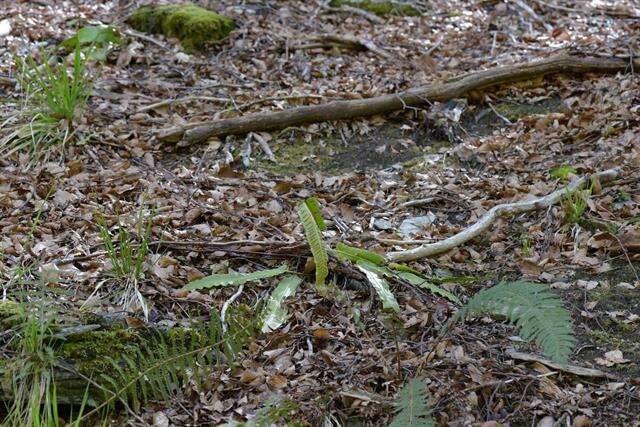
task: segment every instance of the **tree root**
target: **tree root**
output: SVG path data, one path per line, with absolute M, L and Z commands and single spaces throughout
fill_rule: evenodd
M 621 172 L 621 168 L 614 168 L 576 179 L 566 186 L 546 196 L 535 199 L 497 205 L 484 214 L 476 223 L 462 231 L 444 240 L 434 243 L 426 244 L 409 250 L 387 253 L 386 259 L 393 262 L 415 260 L 446 252 L 471 240 L 485 231 L 499 218 L 503 216 L 519 214 L 525 212 L 547 208 L 557 203 L 568 193 L 578 190 L 591 179 L 595 179 L 603 184 L 616 178 Z
M 205 141 L 210 137 L 283 129 L 289 127 L 328 121 L 344 120 L 388 113 L 413 107 L 422 107 L 434 101 L 445 101 L 464 96 L 470 92 L 498 85 L 531 79 L 541 76 L 560 73 L 577 74 L 590 72 L 611 73 L 640 67 L 640 60 L 634 58 L 632 66 L 630 59 L 614 57 L 588 57 L 576 55 L 558 55 L 543 60 L 520 64 L 497 67 L 467 74 L 439 83 L 413 88 L 401 93 L 391 94 L 364 99 L 335 101 L 323 104 L 293 108 L 282 111 L 257 113 L 243 116 L 190 124 L 161 130 L 156 135 L 159 140 L 169 142 L 177 142 L 182 140 L 184 145 Z

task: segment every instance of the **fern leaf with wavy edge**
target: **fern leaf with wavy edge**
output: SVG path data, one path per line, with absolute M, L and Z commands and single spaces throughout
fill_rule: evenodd
M 380 270 L 386 267 L 380 267 L 366 260 L 358 260 L 356 266 L 364 273 L 376 292 L 379 298 L 381 299 L 384 309 L 390 309 L 396 312 L 400 311 L 399 305 L 394 295 L 391 291 L 388 283 L 384 280 L 382 271 Z
M 396 273 L 398 277 L 402 278 L 408 282 L 413 285 L 418 286 L 431 292 L 436 295 L 444 297 L 457 304 L 460 304 L 460 301 L 455 294 L 452 293 L 435 285 L 428 280 L 416 274 L 404 271 L 401 271 Z
M 367 250 L 354 247 L 345 244 L 341 242 L 338 242 L 335 251 L 338 257 L 342 259 L 346 259 L 352 262 L 356 262 L 361 259 L 366 260 L 376 265 L 380 265 L 384 263 L 384 257 L 381 255 Z
M 302 202 L 297 205 L 297 212 L 304 228 L 306 237 L 312 253 L 315 264 L 316 286 L 320 289 L 324 287 L 326 277 L 328 276 L 328 256 L 322 236 L 321 232 L 314 218 L 312 213 L 306 203 Z
M 297 276 L 289 275 L 284 277 L 271 294 L 261 317 L 263 319 L 261 331 L 265 333 L 275 330 L 283 324 L 287 316 L 287 311 L 283 304 L 284 300 L 288 297 L 294 295 L 302 279 Z
M 281 266 L 273 269 L 262 270 L 250 273 L 238 273 L 214 274 L 188 283 L 185 287 L 186 290 L 192 290 L 224 286 L 239 285 L 247 282 L 254 281 L 279 275 L 284 273 L 288 270 L 286 265 Z
M 547 357 L 559 363 L 566 363 L 576 342 L 572 332 L 570 312 L 564 308 L 562 299 L 552 292 L 546 285 L 528 282 L 516 282 L 514 283 L 503 283 L 478 292 L 454 317 L 455 321 L 478 314 L 487 313 L 502 315 L 519 328 L 521 338 L 527 341 L 533 341 L 541 347 Z
M 311 197 L 306 199 L 304 203 L 305 203 L 307 207 L 313 216 L 318 228 L 323 232 L 326 228 L 326 224 L 322 216 L 321 209 L 320 205 L 318 201 L 315 197 Z
M 399 392 L 396 401 L 396 406 L 399 411 L 392 421 L 389 427 L 435 427 L 435 424 L 431 416 L 433 410 L 428 403 L 429 397 L 426 391 L 426 385 L 422 379 L 418 378 L 414 378 L 407 383 Z

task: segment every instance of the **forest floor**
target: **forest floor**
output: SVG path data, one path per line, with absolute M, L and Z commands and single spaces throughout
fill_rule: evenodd
M 157 131 L 188 122 L 392 93 L 493 66 L 529 61 L 563 51 L 623 56 L 639 55 L 640 10 L 633 1 L 430 1 L 422 16 L 385 16 L 376 23 L 359 14 L 336 12 L 320 1 L 218 1 L 201 3 L 237 21 L 237 29 L 201 54 L 184 54 L 178 40 L 135 34 L 125 22 L 137 2 L 46 1 L 0 3 L 11 32 L 0 37 L 0 116 L 15 117 L 25 109 L 12 61 L 74 35 L 83 26 L 100 22 L 116 27 L 125 43 L 101 64 L 94 63 L 95 89 L 75 129 L 78 142 L 55 148 L 35 162 L 24 152 L 0 159 L 0 275 L 2 302 L 45 303 L 60 328 L 86 323 L 87 316 L 118 318 L 129 328 L 166 328 L 212 322 L 211 311 L 218 313 L 239 288 L 231 286 L 204 292 L 183 290 L 187 282 L 215 273 L 248 272 L 282 265 L 307 277 L 286 305 L 289 318 L 276 331 L 255 334 L 234 363 L 211 374 L 203 388 L 189 383 L 168 402 L 150 401 L 138 411 L 121 407 L 113 416 L 113 425 L 212 425 L 263 417 L 278 425 L 386 425 L 393 416 L 395 396 L 409 378 L 421 377 L 426 382 L 437 425 L 464 426 L 536 425 L 541 426 L 640 425 L 640 81 L 634 70 L 616 74 L 558 75 L 500 87 L 465 99 L 381 116 L 221 138 L 189 146 L 157 141 Z M 583 377 L 540 362 L 517 360 L 508 349 L 540 355 L 538 347 L 521 341 L 514 326 L 489 316 L 456 325 L 442 338 L 438 333 L 459 307 L 455 303 L 414 286 L 391 284 L 401 310 L 393 316 L 386 312 L 363 274 L 331 260 L 329 281 L 335 285 L 326 298 L 318 294 L 303 229 L 295 205 L 309 196 L 319 200 L 328 227 L 323 236 L 329 247 L 339 241 L 382 254 L 416 246 L 402 241 L 438 241 L 466 228 L 497 204 L 547 195 L 576 176 L 621 166 L 620 177 L 573 200 L 569 196 L 556 206 L 499 220 L 486 234 L 451 251 L 409 264 L 464 302 L 480 290 L 504 281 L 524 280 L 550 284 L 570 308 L 577 342 L 570 363 L 607 372 L 606 378 Z M 120 222 L 136 242 L 142 241 L 140 218 L 150 223 L 149 248 L 137 286 L 145 303 L 121 303 L 124 281 L 108 274 L 113 267 L 98 224 L 102 220 L 115 236 Z M 311 34 L 340 34 L 369 39 L 390 55 L 336 48 L 288 49 Z M 253 316 L 278 281 L 273 278 L 247 284 L 234 302 L 236 316 Z M 0 340 L 3 359 L 15 357 L 15 329 L 7 329 Z M 421 226 L 405 232 L 408 218 L 425 217 Z M 450 115 L 451 108 L 463 109 L 460 118 Z

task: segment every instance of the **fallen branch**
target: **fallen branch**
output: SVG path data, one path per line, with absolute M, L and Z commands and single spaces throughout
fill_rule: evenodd
M 388 113 L 409 108 L 422 107 L 434 101 L 445 101 L 463 96 L 472 91 L 508 83 L 526 80 L 550 74 L 565 73 L 579 74 L 589 72 L 610 73 L 627 70 L 631 64 L 629 59 L 614 57 L 584 57 L 576 55 L 559 55 L 542 60 L 528 63 L 497 67 L 460 76 L 445 82 L 418 87 L 400 93 L 384 95 L 365 99 L 335 101 L 324 104 L 299 107 L 281 111 L 250 114 L 243 116 L 198 123 L 160 130 L 157 134 L 159 141 L 176 142 L 183 140 L 185 145 L 206 140 L 210 137 L 281 129 L 308 124 L 329 121 L 344 120 Z M 640 59 L 633 59 L 635 69 L 640 68 Z
M 548 359 L 531 354 L 518 352 L 513 349 L 507 349 L 507 353 L 512 359 L 529 362 L 536 362 L 557 370 L 573 374 L 579 376 L 595 378 L 599 378 L 618 379 L 614 376 L 603 371 L 597 369 L 587 368 L 575 365 L 565 365 L 554 362 Z
M 348 36 L 339 36 L 331 34 L 325 34 L 327 35 L 312 36 L 307 39 L 312 43 L 295 45 L 288 46 L 290 50 L 299 50 L 321 48 L 330 48 L 335 47 L 359 51 L 364 50 L 368 50 L 385 59 L 391 60 L 394 56 L 375 45 L 372 41 L 367 39 Z
M 519 214 L 525 212 L 547 208 L 557 203 L 568 193 L 578 190 L 591 179 L 596 179 L 603 183 L 610 181 L 617 177 L 620 172 L 620 168 L 614 168 L 576 179 L 566 186 L 546 196 L 535 199 L 497 205 L 484 214 L 476 223 L 453 236 L 439 242 L 423 245 L 413 249 L 388 253 L 386 256 L 387 260 L 395 262 L 402 261 L 410 261 L 446 252 L 471 240 L 484 232 L 499 218 L 503 216 Z
M 329 7 L 325 9 L 331 13 L 340 13 L 352 15 L 358 15 L 373 23 L 377 24 L 381 24 L 384 22 L 381 18 L 374 14 L 363 9 L 358 8 L 346 5 L 343 5 L 339 7 Z

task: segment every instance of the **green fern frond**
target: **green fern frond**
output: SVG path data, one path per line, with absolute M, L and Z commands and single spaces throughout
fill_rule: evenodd
M 128 355 L 121 355 L 119 359 L 110 360 L 112 371 L 100 373 L 99 380 L 103 394 L 102 403 L 81 418 L 89 417 L 105 408 L 112 408 L 116 401 L 125 402 L 137 411 L 148 401 L 171 401 L 186 384 L 194 384 L 198 389 L 203 387 L 212 370 L 232 367 L 238 355 L 253 337 L 258 328 L 257 319 L 249 314 L 247 310 L 227 311 L 227 332 L 222 336 L 221 324 L 217 313 L 213 312 L 209 327 L 186 330 L 178 330 L 174 333 L 153 331 Z
M 324 289 L 325 280 L 328 275 L 328 256 L 322 236 L 321 232 L 311 211 L 306 203 L 302 202 L 297 205 L 297 212 L 304 228 L 306 237 L 314 259 L 316 276 L 316 285 L 319 289 Z
M 384 263 L 384 257 L 381 255 L 367 250 L 354 247 L 345 244 L 341 242 L 338 242 L 335 250 L 336 254 L 339 258 L 348 260 L 354 263 L 361 259 L 368 261 L 376 265 L 380 265 Z
M 290 296 L 294 295 L 302 279 L 294 275 L 289 275 L 284 277 L 271 294 L 261 317 L 262 319 L 262 332 L 266 333 L 275 330 L 283 324 L 287 317 L 287 309 L 283 305 L 285 299 Z
M 311 197 L 306 199 L 304 203 L 305 203 L 307 207 L 313 216 L 318 228 L 323 232 L 326 228 L 326 224 L 322 216 L 321 209 L 320 205 L 318 201 L 315 197 Z
M 400 307 L 394 295 L 390 290 L 389 285 L 383 277 L 387 267 L 381 267 L 365 260 L 359 260 L 356 264 L 359 269 L 363 272 L 381 300 L 383 305 L 383 308 L 392 310 L 396 312 L 400 312 Z
M 250 273 L 238 273 L 214 274 L 188 283 L 185 288 L 187 290 L 192 290 L 224 286 L 239 285 L 247 282 L 259 280 L 279 275 L 284 273 L 288 270 L 286 264 L 273 269 L 262 270 Z
M 503 315 L 520 329 L 520 335 L 524 340 L 533 341 L 541 347 L 547 357 L 559 363 L 566 363 L 572 351 L 575 341 L 572 331 L 570 312 L 563 307 L 563 301 L 545 285 L 527 282 L 516 282 L 514 283 L 502 283 L 479 292 L 455 315 L 454 320 L 464 319 L 471 316 L 485 313 Z
M 396 273 L 398 277 L 405 280 L 411 284 L 422 288 L 427 290 L 436 295 L 444 297 L 457 304 L 460 304 L 460 300 L 458 299 L 456 295 L 442 288 L 441 288 L 430 282 L 425 278 L 422 277 L 417 274 L 405 271 L 401 271 Z
M 396 405 L 398 412 L 388 427 L 435 427 L 435 423 L 431 417 L 432 409 L 429 404 L 429 398 L 424 381 L 419 378 L 414 378 L 407 383 L 399 392 L 396 400 Z

